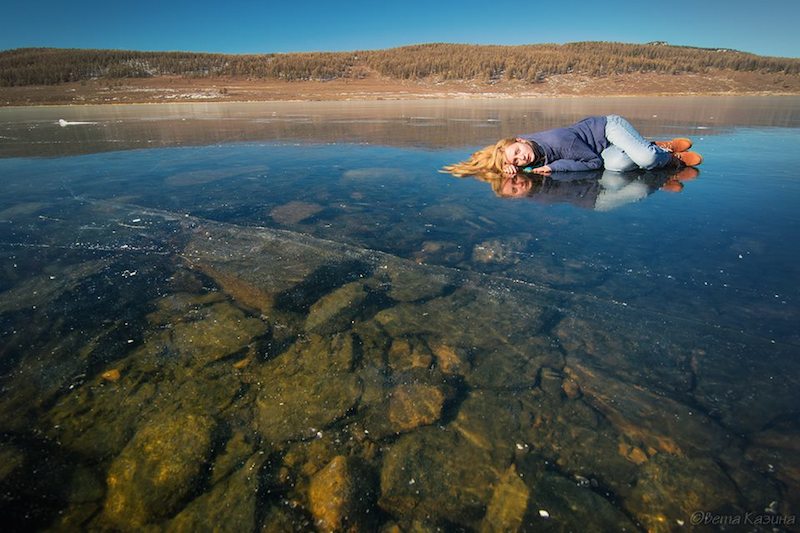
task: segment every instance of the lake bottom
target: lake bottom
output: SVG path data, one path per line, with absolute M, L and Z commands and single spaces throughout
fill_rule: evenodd
M 798 495 L 798 427 L 792 405 L 800 374 L 791 344 L 595 296 L 487 273 L 423 264 L 391 254 L 286 230 L 238 225 L 117 202 L 71 198 L 19 213 L 2 249 L 8 280 L 0 307 L 2 332 L 0 419 L 0 505 L 11 529 L 196 530 L 219 524 L 236 531 L 347 530 L 417 531 L 460 530 L 632 530 L 717 529 L 721 523 L 758 530 L 792 526 Z

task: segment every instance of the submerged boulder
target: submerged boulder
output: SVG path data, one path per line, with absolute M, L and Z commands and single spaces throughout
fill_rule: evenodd
M 634 441 L 658 451 L 679 455 L 689 452 L 717 452 L 727 446 L 732 436 L 707 416 L 690 407 L 667 396 L 659 394 L 617 378 L 594 362 L 587 359 L 570 358 L 566 372 L 579 386 L 588 402 L 605 416 L 618 431 Z
M 519 531 L 522 525 L 528 510 L 530 495 L 530 490 L 520 477 L 513 464 L 502 476 L 495 487 L 480 528 L 481 533 L 498 533 L 510 531 Z
M 263 321 L 246 316 L 242 311 L 228 303 L 218 303 L 197 310 L 192 320 L 175 324 L 169 340 L 174 351 L 191 358 L 197 363 L 202 364 L 213 362 L 233 354 L 246 347 L 256 337 L 264 334 L 267 328 Z
M 467 527 L 474 527 L 478 525 L 492 496 L 492 488 L 500 473 L 508 467 L 489 451 L 473 445 L 454 431 L 435 427 L 426 427 L 404 435 L 385 450 L 381 475 L 381 494 L 379 506 L 398 517 L 434 522 L 445 521 Z
M 626 507 L 650 532 L 673 531 L 680 522 L 688 523 L 693 514 L 699 511 L 720 514 L 727 511 L 727 515 L 735 511 L 729 506 L 738 500 L 738 491 L 728 475 L 711 458 L 688 458 L 659 454 L 645 464 L 630 497 L 624 502 Z
M 533 302 L 524 302 L 503 290 L 488 290 L 472 287 L 463 287 L 446 296 L 432 299 L 422 304 L 399 304 L 376 314 L 374 319 L 391 336 L 397 338 L 425 336 L 435 339 L 435 344 L 448 346 L 452 353 L 440 352 L 447 370 L 464 372 L 469 384 L 476 387 L 514 388 L 534 385 L 539 369 L 543 365 L 557 367 L 563 364 L 562 355 L 549 338 L 541 333 L 551 319 L 551 312 Z M 469 353 L 470 372 L 465 372 L 468 368 L 465 355 L 453 359 L 452 355 Z M 491 317 L 490 326 L 482 327 L 487 317 Z
M 581 531 L 602 533 L 608 531 L 638 531 L 637 525 L 628 518 L 625 513 L 590 488 L 582 486 L 574 481 L 558 474 L 547 472 L 531 486 L 529 507 L 523 522 L 523 531 Z
M 256 424 L 261 434 L 270 442 L 278 442 L 311 436 L 334 421 L 344 416 L 359 401 L 363 388 L 361 381 L 351 370 L 354 359 L 353 336 L 348 333 L 326 338 L 314 334 L 297 342 L 282 354 L 268 362 L 260 373 L 260 389 L 256 401 Z
M 393 340 L 387 354 L 387 361 L 392 371 L 397 372 L 418 368 L 429 368 L 433 361 L 433 355 L 424 343 L 415 339 L 398 338 Z
M 440 418 L 446 394 L 440 388 L 430 385 L 415 383 L 414 384 L 400 385 L 393 390 L 389 401 L 389 419 L 396 432 L 407 431 L 422 425 L 432 424 Z
M 370 484 L 369 474 L 353 459 L 340 455 L 334 458 L 311 478 L 308 493 L 309 507 L 318 530 L 325 532 L 346 530 L 357 531 L 365 529 L 368 516 L 366 512 L 373 503 L 374 493 Z
M 360 282 L 351 282 L 327 294 L 311 305 L 305 323 L 305 330 L 314 331 L 325 334 L 352 328 L 353 320 L 361 313 L 363 305 L 369 295 L 366 287 Z
M 211 417 L 193 414 L 181 414 L 173 416 L 165 416 L 152 420 L 141 428 L 122 452 L 112 463 L 107 476 L 107 493 L 102 516 L 115 527 L 125 530 L 135 529 L 152 522 L 156 522 L 173 514 L 189 494 L 196 490 L 196 484 L 206 467 L 212 447 L 212 432 L 216 424 Z
M 388 296 L 399 302 L 411 302 L 429 299 L 439 296 L 453 283 L 450 277 L 432 267 L 426 270 L 419 268 L 411 268 L 398 262 L 390 262 L 386 268 L 386 273 L 389 283 Z
M 180 533 L 208 530 L 251 531 L 256 530 L 258 510 L 258 495 L 261 470 L 265 460 L 265 455 L 256 454 L 251 457 L 237 470 L 213 486 L 210 490 L 194 500 L 169 523 L 168 530 Z

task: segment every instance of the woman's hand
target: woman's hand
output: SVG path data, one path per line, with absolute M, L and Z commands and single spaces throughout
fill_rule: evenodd
M 545 175 L 550 174 L 552 171 L 550 167 L 546 165 L 545 166 L 537 167 L 532 169 L 532 172 L 536 174 L 540 174 Z
M 509 177 L 516 175 L 518 172 L 518 170 L 516 166 L 512 164 L 507 164 L 502 167 L 502 172 L 504 176 Z

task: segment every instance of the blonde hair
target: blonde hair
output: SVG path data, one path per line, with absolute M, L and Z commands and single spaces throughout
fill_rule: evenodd
M 501 173 L 503 167 L 506 163 L 504 150 L 517 140 L 514 138 L 504 138 L 495 143 L 473 153 L 469 159 L 461 162 L 443 167 L 442 172 L 446 172 L 458 177 L 472 176 L 481 175 L 489 173 Z

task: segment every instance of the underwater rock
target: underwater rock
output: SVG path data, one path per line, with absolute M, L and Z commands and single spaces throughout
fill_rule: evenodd
M 643 450 L 637 446 L 632 446 L 621 441 L 618 448 L 619 454 L 635 464 L 639 465 L 647 461 L 649 458 L 647 454 Z
M 393 339 L 387 355 L 389 366 L 394 372 L 400 372 L 416 368 L 429 368 L 433 362 L 433 357 L 429 349 L 423 342 L 418 339 L 409 340 L 411 339 L 399 338 L 401 339 Z
M 359 400 L 363 387 L 358 377 L 350 372 L 355 357 L 352 334 L 339 334 L 327 339 L 315 334 L 310 334 L 307 340 L 298 341 L 282 354 L 266 363 L 260 373 L 261 383 L 256 402 L 256 424 L 261 434 L 271 443 L 311 436 L 346 414 Z
M 239 309 L 227 303 L 218 303 L 200 309 L 192 315 L 192 320 L 174 324 L 169 341 L 173 351 L 191 359 L 197 364 L 207 364 L 231 355 L 246 347 L 254 338 L 264 334 L 268 328 L 262 320 L 247 316 Z
M 351 328 L 353 321 L 362 311 L 363 305 L 368 296 L 367 288 L 360 282 L 351 282 L 322 297 L 310 307 L 305 323 L 305 330 L 326 334 Z
M 427 264 L 425 263 L 444 265 L 454 265 L 463 261 L 466 255 L 466 251 L 461 246 L 456 243 L 447 241 L 424 241 L 420 250 L 414 254 L 413 259 L 420 264 Z
M 679 520 L 688 524 L 692 514 L 698 511 L 720 513 L 727 509 L 727 514 L 737 513 L 729 506 L 738 501 L 738 491 L 724 471 L 710 458 L 695 458 L 677 457 L 666 454 L 658 454 L 644 464 L 631 494 L 623 503 L 636 519 L 646 527 L 648 531 L 661 532 L 673 531 Z
M 255 531 L 258 512 L 258 495 L 261 472 L 266 456 L 258 452 L 251 457 L 237 470 L 225 479 L 218 482 L 208 491 L 191 502 L 168 523 L 167 530 L 182 533 L 189 533 L 206 530 Z
M 453 429 L 459 433 L 461 437 L 472 445 L 483 449 L 497 457 L 498 462 L 510 461 L 514 451 L 514 447 L 520 440 L 520 432 L 523 415 L 520 403 L 515 393 L 509 392 L 501 392 L 476 389 L 470 391 L 468 396 L 462 401 L 455 419 L 448 427 Z
M 491 265 L 496 266 L 507 266 L 519 263 L 532 237 L 529 235 L 522 235 L 500 239 L 495 239 L 484 241 L 475 245 L 472 251 L 472 261 L 481 264 L 483 268 Z
M 342 454 L 345 450 L 339 445 L 340 440 L 337 434 L 327 430 L 321 437 L 303 441 L 296 441 L 288 444 L 284 453 L 279 476 L 281 483 L 295 487 L 299 492 L 306 493 L 309 479 L 323 468 L 335 457 Z
M 100 504 L 96 502 L 89 502 L 87 503 L 81 503 L 71 504 L 59 511 L 58 517 L 54 522 L 50 524 L 47 530 L 55 532 L 60 531 L 68 532 L 73 531 L 86 531 L 91 530 L 92 519 L 96 516 L 101 508 Z
M 490 387 L 511 388 L 529 386 L 534 383 L 540 366 L 544 365 L 556 367 L 563 365 L 561 354 L 548 337 L 537 335 L 550 319 L 544 308 L 522 302 L 506 291 L 494 291 L 471 288 L 460 288 L 447 296 L 433 299 L 422 304 L 400 304 L 377 313 L 373 319 L 392 337 L 429 336 L 457 350 L 464 350 L 471 354 L 472 370 L 467 377 L 469 384 L 476 387 Z M 491 328 L 477 327 L 476 322 L 487 316 L 493 317 Z
M 795 511 L 800 507 L 800 429 L 795 425 L 784 423 L 750 436 L 751 444 L 746 448 L 745 456 L 749 461 L 753 461 L 759 470 L 767 473 L 777 479 L 786 486 L 786 494 Z
M 398 302 L 413 302 L 433 298 L 441 295 L 453 281 L 443 274 L 424 271 L 405 267 L 399 264 L 387 266 L 387 274 L 390 284 L 387 295 Z
M 359 345 L 361 349 L 361 356 L 364 367 L 371 368 L 383 368 L 387 365 L 385 360 L 386 354 L 394 340 L 385 332 L 381 326 L 371 319 L 370 321 L 364 322 L 359 322 L 355 324 L 352 331 L 357 337 Z
M 15 471 L 15 470 L 23 465 L 25 458 L 23 452 L 16 447 L 10 444 L 2 443 L 0 446 L 0 484 Z
M 268 314 L 272 310 L 277 291 L 264 290 L 252 282 L 247 281 L 238 276 L 237 273 L 228 271 L 225 267 L 217 267 L 207 263 L 192 263 L 194 268 L 213 279 L 224 292 L 246 309 Z
M 481 533 L 515 532 L 520 530 L 528 508 L 530 491 L 517 472 L 515 466 L 511 465 L 499 480 L 495 487 L 480 528 Z
M 365 167 L 363 168 L 354 168 L 347 170 L 342 173 L 341 180 L 346 183 L 355 181 L 359 188 L 363 186 L 365 181 L 373 181 L 382 183 L 388 180 L 395 182 L 404 182 L 413 183 L 415 177 L 407 168 L 391 167 Z M 355 186 L 351 182 L 348 186 Z
M 105 494 L 105 486 L 101 478 L 98 477 L 94 471 L 83 465 L 78 465 L 73 471 L 66 495 L 69 502 L 75 504 L 79 504 L 91 502 L 101 502 Z
M 275 230 L 268 231 L 248 230 L 242 227 L 203 222 L 192 229 L 191 238 L 184 251 L 183 256 L 191 267 L 209 276 L 227 293 L 246 307 L 268 314 L 278 305 L 282 294 L 300 284 L 314 272 L 342 260 L 344 252 L 332 243 L 315 240 L 309 245 L 310 236 L 301 237 L 294 233 Z
M 323 468 L 311 478 L 308 492 L 309 508 L 318 530 L 325 532 L 336 531 L 359 531 L 365 528 L 365 511 L 373 504 L 374 495 L 372 488 L 367 485 L 367 480 L 354 460 L 341 455 L 335 457 Z
M 121 377 L 121 373 L 119 369 L 111 369 L 104 372 L 99 376 L 105 380 L 113 383 L 119 381 L 120 377 Z
M 652 392 L 638 385 L 625 382 L 604 371 L 593 361 L 586 359 L 568 358 L 568 365 L 564 371 L 579 384 L 586 400 L 609 420 L 617 430 L 635 442 L 640 442 L 646 447 L 671 454 L 681 455 L 689 451 L 706 452 L 717 452 L 727 446 L 732 436 L 704 414 L 666 396 Z
M 731 446 L 714 459 L 731 479 L 737 488 L 741 498 L 739 503 L 742 508 L 758 510 L 768 507 L 767 503 L 780 502 L 779 511 L 783 514 L 791 514 L 791 510 L 800 508 L 800 483 L 791 483 L 783 477 L 779 482 L 773 477 L 776 464 L 767 461 L 762 462 L 765 458 L 757 458 L 750 455 L 750 447 L 746 448 L 743 455 L 740 446 Z M 778 457 L 784 460 L 793 461 L 790 457 L 779 453 Z M 800 466 L 795 462 L 796 467 Z
M 85 385 L 60 399 L 47 414 L 49 437 L 60 442 L 63 447 L 71 452 L 93 457 L 104 457 L 119 454 L 132 436 L 141 417 L 145 417 L 153 412 L 153 402 L 159 390 L 153 383 L 141 383 L 136 379 L 124 375 L 116 384 L 102 382 L 102 386 Z
M 601 533 L 608 531 L 635 531 L 639 529 L 621 510 L 615 507 L 604 498 L 589 488 L 580 486 L 572 480 L 547 471 L 530 486 L 530 491 L 528 512 L 523 520 L 523 531 L 580 531 Z
M 57 277 L 48 273 L 36 276 L 17 284 L 12 288 L 0 294 L 0 313 L 43 307 L 63 294 L 76 288 L 80 282 L 109 266 L 112 262 L 106 259 L 87 261 L 59 269 Z
M 281 500 L 275 504 L 271 505 L 265 510 L 260 529 L 256 530 L 260 533 L 306 533 L 313 530 L 313 523 L 311 517 L 302 509 L 293 505 L 285 500 Z
M 199 310 L 212 304 L 221 303 L 226 300 L 226 295 L 220 291 L 204 292 L 201 285 L 198 293 L 177 292 L 168 294 L 154 301 L 155 309 L 147 315 L 148 322 L 157 327 L 165 327 L 176 321 L 192 321 Z
M 215 424 L 213 418 L 202 415 L 183 414 L 172 416 L 164 416 L 151 420 L 140 429 L 118 457 L 112 462 L 107 475 L 107 493 L 102 517 L 115 527 L 127 530 L 138 528 L 169 516 L 176 511 L 184 499 L 196 489 L 195 485 L 205 468 L 211 450 L 212 434 Z
M 562 356 L 556 349 L 548 337 L 521 333 L 515 333 L 498 342 L 494 347 L 481 350 L 473 350 L 472 360 L 473 364 L 472 372 L 465 376 L 467 382 L 474 387 L 506 389 L 517 389 L 531 387 L 535 384 L 541 366 L 560 366 L 563 361 Z
M 432 424 L 440 418 L 445 397 L 441 389 L 430 385 L 416 383 L 401 385 L 395 388 L 391 393 L 389 404 L 389 419 L 396 432 L 408 431 L 419 426 Z
M 562 382 L 562 390 L 568 399 L 573 400 L 580 398 L 581 394 L 580 387 L 572 378 L 565 377 Z
M 358 419 L 371 439 L 380 439 L 408 431 L 423 425 L 433 424 L 441 418 L 444 404 L 453 397 L 456 391 L 449 379 L 436 369 L 415 367 L 400 371 L 385 372 L 380 369 L 359 369 L 359 375 L 365 384 L 365 392 L 359 404 Z
M 62 396 L 48 412 L 48 434 L 72 452 L 101 457 L 119 453 L 135 431 L 140 420 L 158 412 L 168 414 L 188 411 L 215 414 L 226 408 L 237 396 L 242 384 L 234 368 L 214 362 L 246 350 L 267 327 L 263 321 L 249 317 L 239 309 L 227 302 L 219 302 L 201 295 L 195 299 L 183 296 L 175 299 L 162 298 L 155 301 L 160 307 L 150 319 L 166 322 L 161 327 L 153 330 L 124 358 L 114 364 L 120 376 L 112 383 L 99 373 L 96 377 Z
M 768 427 L 775 421 L 797 416 L 796 404 L 797 392 L 800 388 L 800 361 L 796 356 L 796 348 L 790 345 L 775 344 L 765 341 L 752 341 L 748 344 L 729 341 L 707 346 L 702 352 L 693 354 L 692 363 L 696 377 L 696 386 L 693 392 L 695 400 L 710 412 L 717 414 L 725 426 L 741 433 L 757 432 Z
M 555 397 L 559 397 L 562 391 L 562 387 L 563 375 L 559 371 L 549 367 L 541 367 L 539 375 L 539 387 L 547 394 Z
M 622 380 L 678 398 L 689 400 L 694 380 L 685 347 L 695 341 L 680 338 L 687 334 L 680 328 L 664 328 L 662 323 L 651 324 L 639 313 L 623 309 L 613 313 L 582 303 L 560 320 L 553 330 L 561 345 L 568 355 L 582 360 L 591 358 L 598 365 L 613 371 Z M 588 320 L 582 316 L 592 316 Z
M 429 344 L 435 356 L 437 366 L 444 374 L 456 374 L 464 376 L 470 371 L 470 365 L 467 353 L 465 349 L 456 348 L 445 343 L 437 342 L 433 342 Z
M 322 211 L 324 207 L 318 204 L 299 201 L 292 201 L 276 207 L 271 210 L 269 214 L 274 221 L 284 225 L 294 225 L 312 217 Z
M 388 512 L 408 520 L 416 519 L 431 522 L 444 521 L 470 528 L 478 526 L 492 495 L 492 488 L 498 477 L 509 465 L 494 458 L 490 452 L 468 442 L 455 431 L 436 427 L 425 427 L 404 435 L 385 449 L 381 474 L 381 494 L 379 505 Z
M 210 482 L 213 485 L 225 478 L 232 472 L 238 468 L 242 467 L 244 463 L 252 454 L 254 450 L 254 446 L 246 437 L 243 432 L 236 432 L 227 441 L 224 449 L 215 459 L 211 473 Z
M 582 399 L 572 401 L 546 394 L 537 388 L 526 394 L 518 394 L 514 397 L 522 406 L 520 428 L 521 434 L 520 441 L 527 444 L 535 455 L 555 465 L 563 472 L 588 478 L 598 478 L 620 496 L 629 491 L 637 472 L 637 466 L 618 453 L 620 435 Z

